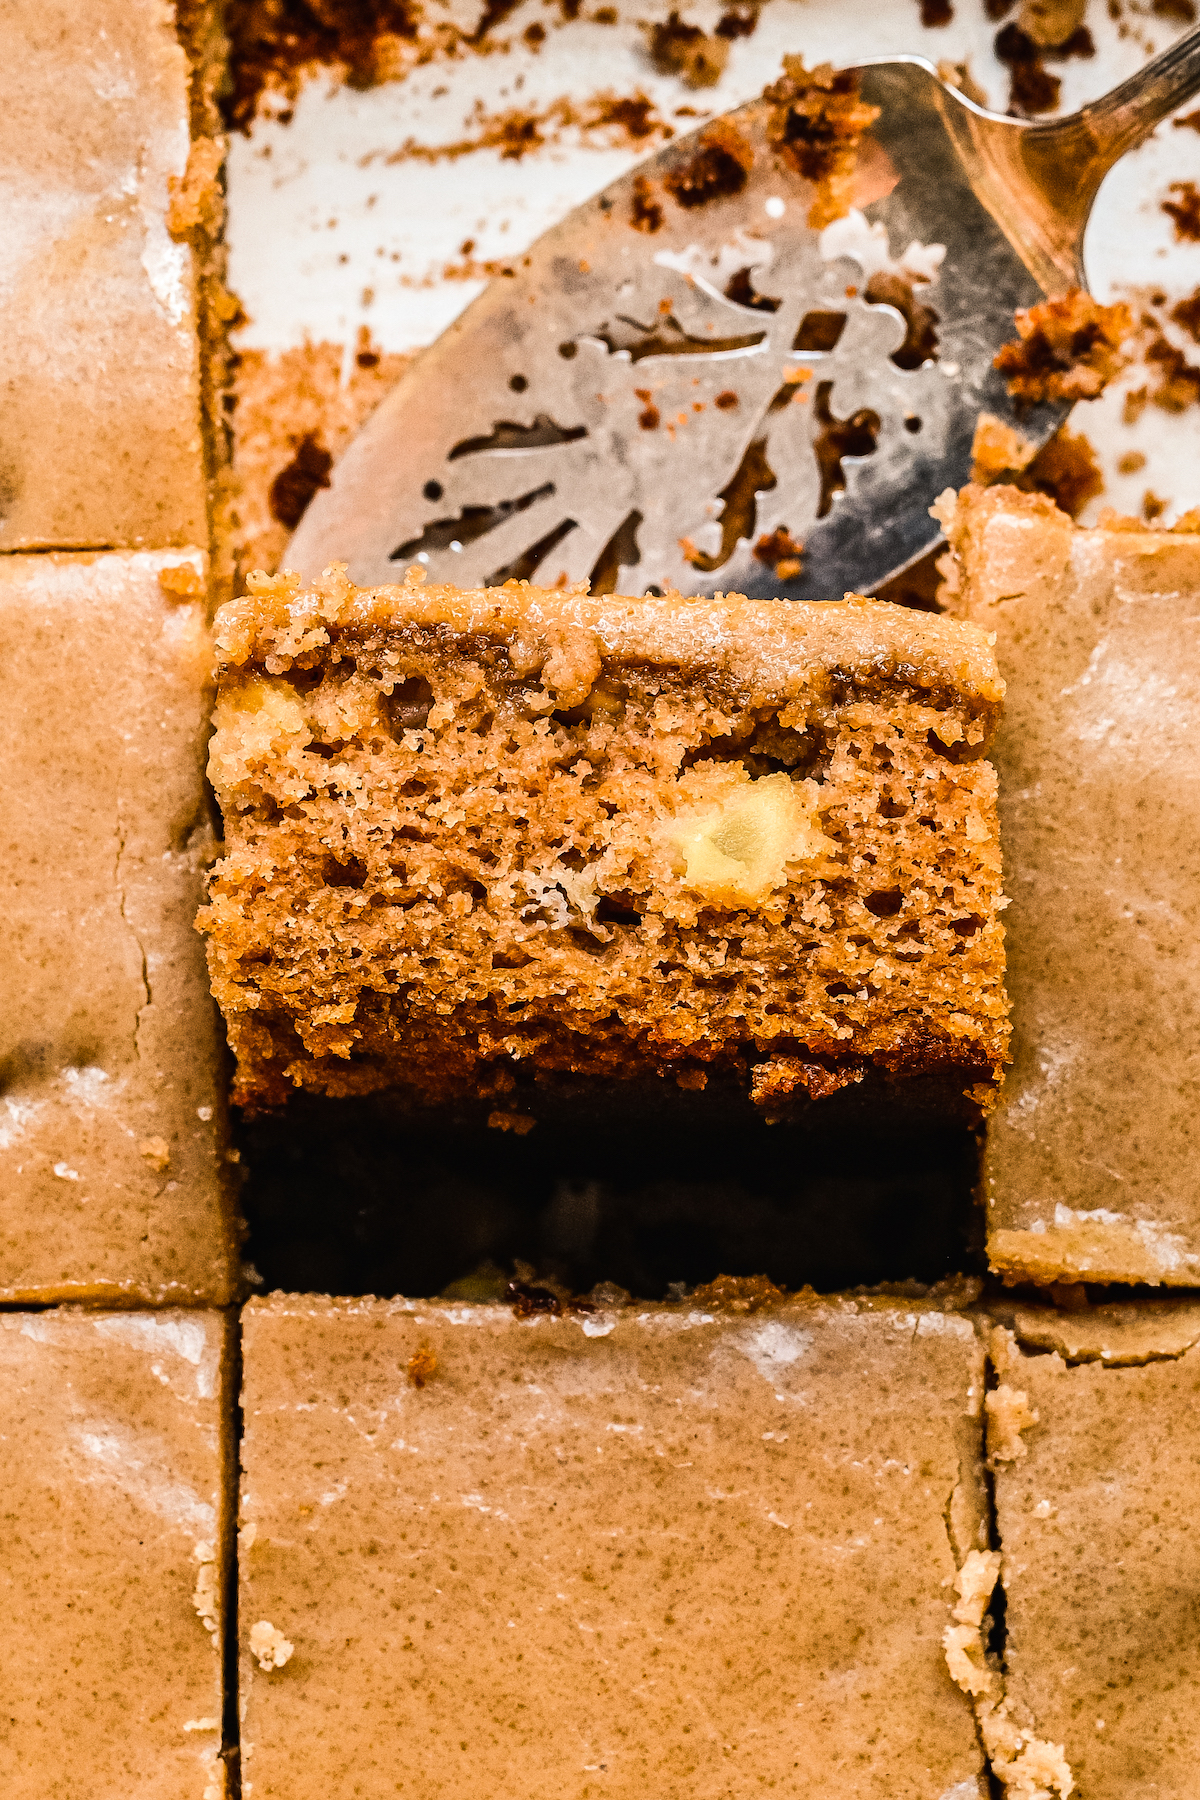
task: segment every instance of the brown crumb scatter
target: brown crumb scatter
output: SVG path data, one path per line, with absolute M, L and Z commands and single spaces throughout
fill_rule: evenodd
M 660 413 L 658 408 L 653 402 L 652 389 L 639 389 L 635 391 L 636 397 L 643 402 L 643 407 L 639 415 L 638 422 L 641 429 L 649 431 L 657 429 L 660 423 Z
M 527 45 L 536 52 L 545 40 L 546 36 L 546 31 L 544 26 L 535 21 L 526 27 L 522 35 Z
M 1059 78 L 1046 70 L 1042 61 L 1042 51 L 1032 38 L 1015 23 L 1009 23 L 997 35 L 994 47 L 996 58 L 1010 69 L 1010 92 L 1009 111 L 1015 115 L 1034 116 L 1051 112 L 1058 106 L 1061 87 Z
M 1123 404 L 1122 415 L 1123 423 L 1130 425 L 1137 423 L 1149 402 L 1149 388 L 1145 386 L 1126 393 Z
M 724 390 L 715 397 L 713 404 L 719 410 L 725 411 L 735 409 L 739 404 L 738 396 L 734 390 Z
M 1087 504 L 1105 490 L 1103 473 L 1092 444 L 1084 432 L 1073 433 L 1064 425 L 1043 447 L 1028 465 L 1022 478 L 1015 485 L 1050 495 L 1059 509 L 1076 519 Z
M 1197 8 L 1194 0 L 1152 0 L 1152 11 L 1155 16 L 1183 24 L 1195 24 L 1197 17 Z
M 298 505 L 304 494 L 298 482 L 290 496 L 272 495 L 279 477 L 294 463 L 301 443 L 308 437 L 330 457 L 330 468 L 371 412 L 407 366 L 409 357 L 380 351 L 365 330 L 360 333 L 346 384 L 342 384 L 343 347 L 329 343 L 309 344 L 277 354 L 259 350 L 242 351 L 235 361 L 233 417 L 236 532 L 240 567 L 275 571 L 292 529 L 275 509 L 282 497 L 285 511 Z M 307 487 L 309 499 L 321 484 Z
M 1124 302 L 1103 306 L 1079 288 L 1015 314 L 1018 341 L 1004 345 L 994 359 L 994 367 L 1006 376 L 1010 395 L 1022 403 L 1096 398 L 1124 365 L 1120 347 L 1133 328 L 1132 314 Z
M 478 99 L 470 116 L 472 134 L 446 143 L 426 145 L 411 137 L 384 159 L 390 166 L 412 159 L 430 163 L 456 160 L 484 149 L 497 149 L 503 159 L 518 161 L 548 144 L 569 128 L 586 138 L 597 134 L 604 142 L 640 145 L 655 135 L 665 141 L 675 136 L 674 127 L 659 117 L 653 101 L 640 90 L 624 97 L 605 90 L 597 93 L 582 105 L 564 95 L 541 110 L 518 106 L 492 115 Z M 454 271 L 466 278 L 511 272 L 500 264 L 471 264 Z
M 1178 302 L 1171 310 L 1171 318 L 1188 332 L 1194 342 L 1200 344 L 1200 286 L 1189 296 Z
M 687 209 L 696 208 L 717 199 L 735 196 L 744 189 L 754 158 L 753 148 L 736 127 L 726 120 L 718 120 L 701 135 L 700 147 L 689 159 L 673 168 L 664 178 L 664 185 L 679 205 Z
M 1184 352 L 1172 344 L 1163 335 L 1156 335 L 1145 352 L 1145 364 L 1162 373 L 1158 382 L 1149 392 L 1149 400 L 1162 410 L 1172 413 L 1185 411 L 1200 399 L 1200 368 L 1188 361 Z M 1126 410 L 1127 414 L 1132 395 L 1127 397 Z
M 1145 467 L 1147 459 L 1143 452 L 1137 451 L 1132 451 L 1121 456 L 1117 465 L 1119 473 L 1128 475 L 1140 472 Z
M 700 27 L 686 23 L 677 10 L 672 10 L 665 21 L 659 21 L 644 27 L 648 36 L 650 59 L 660 73 L 679 75 L 688 87 L 698 89 L 713 86 L 718 82 L 729 58 L 729 35 L 709 35 Z
M 662 204 L 655 198 L 652 184 L 645 176 L 637 176 L 633 183 L 633 195 L 630 211 L 630 221 L 635 229 L 648 234 L 656 232 L 661 228 L 664 214 Z
M 1018 16 L 1019 26 L 1040 49 L 1063 53 L 1076 34 L 1083 28 L 1088 0 L 1022 0 Z
M 1200 109 L 1197 110 L 1173 121 L 1175 128 L 1189 128 L 1200 132 Z
M 764 90 L 764 97 L 772 108 L 768 124 L 768 140 L 801 177 L 817 186 L 807 219 L 811 228 L 819 230 L 846 214 L 852 203 L 858 148 L 862 135 L 879 116 L 879 109 L 861 101 L 857 73 L 853 70 L 834 70 L 829 63 L 808 71 L 801 56 L 784 56 L 784 75 Z
M 753 1313 L 786 1301 L 787 1293 L 764 1275 L 741 1277 L 720 1275 L 712 1281 L 699 1286 L 687 1297 L 687 1304 L 694 1309 L 739 1313 Z
M 1161 209 L 1173 219 L 1176 241 L 1200 242 L 1200 194 L 1195 183 L 1191 180 L 1171 182 L 1168 192 L 1181 196 L 1177 201 L 1168 199 L 1161 203 Z
M 920 12 L 921 24 L 927 28 L 935 28 L 947 26 L 952 22 L 954 15 L 952 0 L 920 0 Z
M 316 0 L 229 0 L 223 18 L 230 42 L 231 87 L 224 104 L 228 126 L 247 133 L 265 92 L 275 92 L 294 102 L 306 71 L 318 66 L 338 69 L 350 86 L 363 89 L 386 77 L 394 65 L 397 44 L 415 44 L 424 12 L 419 0 L 340 0 L 335 7 Z
M 272 518 L 291 531 L 296 529 L 318 489 L 329 487 L 333 456 L 312 433 L 307 433 L 301 439 L 290 462 L 276 476 L 269 489 L 268 502 Z
M 434 1351 L 428 1345 L 421 1345 L 409 1359 L 407 1366 L 408 1380 L 414 1388 L 423 1389 L 437 1370 L 438 1360 Z
M 615 26 L 619 21 L 619 14 L 617 8 L 610 6 L 601 6 L 591 16 L 593 22 L 607 26 Z
M 1146 523 L 1151 524 L 1158 520 L 1168 508 L 1169 502 L 1155 494 L 1152 489 L 1147 489 L 1143 495 L 1142 504 L 1142 517 Z
M 986 18 L 990 21 L 996 22 L 1004 18 L 1011 10 L 1016 0 L 984 0 L 984 10 Z
M 979 415 L 973 447 L 972 481 L 984 486 L 1002 482 L 1025 491 L 1046 493 L 1061 510 L 1076 518 L 1090 499 L 1104 491 L 1103 473 L 1090 440 L 1082 433 L 1073 433 L 1064 425 L 1040 450 L 1019 432 L 987 413 Z
M 753 4 L 743 7 L 734 7 L 723 14 L 716 27 L 716 35 L 721 38 L 733 40 L 753 35 L 759 23 L 759 7 Z
M 753 553 L 756 559 L 772 570 L 780 580 L 785 581 L 793 579 L 800 574 L 802 566 L 803 544 L 792 537 L 786 526 L 779 526 L 772 533 L 761 536 L 755 544 Z

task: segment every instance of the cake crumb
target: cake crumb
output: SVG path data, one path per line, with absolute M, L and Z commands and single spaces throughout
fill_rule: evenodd
M 764 98 L 772 107 L 767 129 L 769 141 L 798 174 L 817 188 L 808 215 L 808 226 L 818 231 L 848 213 L 852 204 L 859 143 L 864 132 L 877 120 L 880 109 L 861 101 L 858 76 L 855 70 L 835 70 L 828 62 L 808 71 L 801 56 L 784 56 L 784 75 L 764 90 Z
M 1093 446 L 1084 433 L 1072 433 L 1065 424 L 1038 450 L 1024 435 L 986 412 L 978 420 L 973 448 L 972 482 L 986 486 L 1001 482 L 1028 492 L 1040 492 L 1049 495 L 1061 511 L 1076 519 L 1089 500 L 1104 491 L 1104 477 Z
M 160 587 L 169 598 L 180 600 L 192 600 L 204 598 L 206 588 L 203 575 L 193 564 L 184 563 L 165 567 L 159 571 L 158 580 Z
M 785 1301 L 788 1295 L 765 1275 L 742 1277 L 720 1275 L 710 1282 L 697 1286 L 688 1298 L 690 1306 L 699 1310 L 741 1313 L 753 1313 Z
M 193 1605 L 206 1630 L 215 1634 L 218 1623 L 217 1575 L 215 1549 L 211 1543 L 201 1542 L 195 1545 L 193 1555 L 200 1565 L 192 1598 Z
M 439 1367 L 437 1356 L 428 1345 L 421 1345 L 409 1359 L 407 1364 L 408 1380 L 414 1388 L 423 1389 Z
M 137 1146 L 139 1155 L 157 1172 L 163 1172 L 170 1166 L 170 1149 L 165 1139 L 160 1136 L 155 1136 L 139 1141 Z
M 686 86 L 697 89 L 713 86 L 718 82 L 727 64 L 730 46 L 729 35 L 710 35 L 698 26 L 687 24 L 674 8 L 665 20 L 642 25 L 642 29 L 647 33 L 650 59 L 659 73 L 679 75 Z
M 744 188 L 754 160 L 753 147 L 731 122 L 719 119 L 702 134 L 698 150 L 688 160 L 674 168 L 663 179 L 663 184 L 679 205 L 687 209 L 694 209 L 718 199 L 735 196 Z
M 1177 242 L 1200 242 L 1200 194 L 1194 180 L 1171 182 L 1168 193 L 1180 195 L 1178 200 L 1166 200 L 1161 203 L 1161 210 L 1170 216 L 1174 223 L 1175 238 Z
M 224 218 L 224 196 L 219 177 L 226 150 L 223 139 L 199 137 L 192 141 L 183 177 L 168 177 L 169 202 L 166 227 L 175 241 L 185 241 L 198 232 L 211 237 L 219 233 Z
M 259 1621 L 252 1625 L 249 1636 L 250 1653 L 257 1659 L 261 1670 L 268 1672 L 283 1667 L 294 1654 L 294 1645 L 269 1621 Z
M 991 413 L 982 412 L 977 419 L 972 448 L 971 481 L 983 485 L 989 485 L 1008 473 L 1022 471 L 1037 453 L 1037 446 L 1020 432 Z
M 1029 1406 L 1027 1392 L 1002 1384 L 987 1393 L 986 1404 L 989 1461 L 992 1466 L 999 1462 L 1014 1462 L 1025 1457 L 1029 1451 L 1020 1434 L 1023 1430 L 1038 1422 L 1038 1412 Z
M 1010 395 L 1023 404 L 1096 398 L 1126 364 L 1120 347 L 1133 328 L 1133 315 L 1125 302 L 1103 305 L 1078 287 L 1031 308 L 1018 310 L 1014 318 L 1019 340 L 1001 346 L 992 365 L 1006 376 Z

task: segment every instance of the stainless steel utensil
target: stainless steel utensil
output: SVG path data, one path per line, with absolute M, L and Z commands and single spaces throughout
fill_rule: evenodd
M 1015 416 L 992 356 L 1013 334 L 1013 311 L 1084 282 L 1081 244 L 1090 209 L 1107 169 L 1200 86 L 1200 30 L 1195 30 L 1091 107 L 1049 124 L 990 114 L 941 82 L 931 63 L 916 57 L 862 66 L 861 97 L 881 110 L 859 151 L 860 210 L 820 233 L 806 224 L 814 189 L 781 161 L 768 138 L 769 102 L 760 99 L 723 116 L 750 166 L 702 205 L 687 184 L 698 158 L 721 139 L 711 124 L 671 144 L 573 212 L 500 275 L 397 384 L 344 455 L 294 535 L 284 563 L 310 576 L 337 559 L 364 585 L 394 580 L 415 560 L 435 577 L 471 587 L 523 576 L 547 584 L 590 578 L 594 591 L 737 591 L 760 597 L 826 598 L 879 586 L 938 542 L 927 508 L 942 489 L 967 480 L 977 413 Z M 1043 404 L 1017 420 L 1027 437 L 1044 442 L 1070 409 Z

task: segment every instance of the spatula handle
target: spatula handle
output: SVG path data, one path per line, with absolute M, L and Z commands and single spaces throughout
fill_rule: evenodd
M 1200 26 L 1180 37 L 1136 73 L 1072 117 L 1086 127 L 1093 143 L 1092 161 L 1100 166 L 1100 178 L 1119 158 L 1146 138 L 1157 124 L 1200 89 Z

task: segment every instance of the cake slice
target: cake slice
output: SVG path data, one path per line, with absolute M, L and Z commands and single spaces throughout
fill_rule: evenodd
M 922 1104 L 952 1118 L 977 1119 L 999 1078 L 1007 1041 L 994 773 L 984 757 L 1003 697 L 986 636 L 971 626 L 851 598 L 841 604 L 605 598 L 514 583 L 484 592 L 425 586 L 418 568 L 401 585 L 357 591 L 337 569 L 306 591 L 293 576 L 259 577 L 217 616 L 220 684 L 210 772 L 224 811 L 227 857 L 215 869 L 205 913 L 211 973 L 238 1060 L 235 1099 L 246 1106 L 278 1106 L 294 1086 L 334 1096 L 393 1089 L 417 1108 L 449 1105 L 527 1123 L 572 1082 L 623 1087 L 664 1076 L 693 1094 L 713 1078 L 776 1117 L 816 1107 L 832 1121 L 839 1089 L 871 1115 Z
M 1044 496 L 970 486 L 943 508 L 951 549 L 946 597 L 955 612 L 996 636 L 996 655 L 1008 688 L 1005 715 L 994 744 L 1011 911 L 1005 915 L 1014 1010 L 1013 1064 L 988 1139 L 985 1169 L 990 1262 L 1008 1279 L 1193 1284 L 1200 1282 L 1200 1188 L 1196 1101 L 1200 1080 L 1200 656 L 1200 535 L 1129 528 L 1079 529 Z
M 4 792 L 0 910 L 5 949 L 0 1039 L 0 1302 L 104 1299 L 155 1304 L 229 1301 L 238 1265 L 232 1194 L 225 1157 L 225 1068 L 201 947 L 192 926 L 212 831 L 203 780 L 211 678 L 211 647 L 205 623 L 205 557 L 195 550 L 87 555 L 0 555 L 0 621 L 5 649 L 0 675 L 0 765 Z
M 982 1800 L 988 1789 L 969 1702 L 951 1680 L 942 1651 L 957 1564 L 983 1552 L 981 1411 L 984 1349 L 968 1318 L 901 1301 L 784 1299 L 768 1284 L 722 1283 L 727 1311 L 701 1295 L 683 1304 L 521 1315 L 509 1306 L 275 1296 L 245 1309 L 241 1532 L 242 1756 L 248 1793 L 312 1800 L 352 1789 L 363 1800 L 408 1793 L 429 1800 L 476 1790 L 497 1800 L 786 1793 L 808 1800 Z
M 1039 1354 L 1025 1354 L 1008 1333 L 996 1333 L 997 1386 L 988 1398 L 1007 1635 L 1004 1656 L 1007 1713 L 1017 1732 L 1044 1740 L 1044 1774 L 1058 1762 L 1059 1779 L 1044 1791 L 1096 1800 L 1156 1800 L 1193 1793 L 1200 1756 L 1200 1509 L 1195 1422 L 1200 1401 L 1200 1311 L 1194 1303 L 1162 1304 L 1141 1320 L 1139 1306 L 1128 1304 L 1064 1315 L 1056 1333 L 1045 1316 L 1033 1322 Z M 1114 1366 L 1141 1340 L 1144 1366 Z M 1017 1314 L 1023 1337 L 1030 1321 Z
M 101 1313 L 65 1310 L 0 1314 L 0 1513 L 3 1523 L 0 1739 L 6 1800 L 85 1795 L 91 1800 L 223 1800 L 225 1796 L 222 1635 L 231 1531 L 230 1323 L 220 1312 L 188 1311 Z

